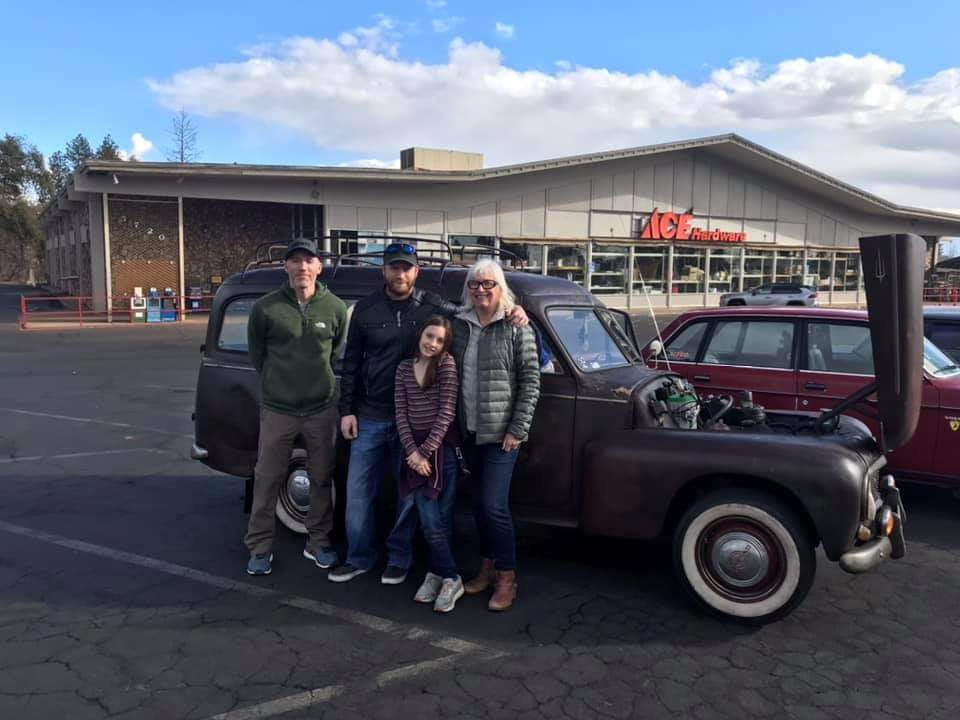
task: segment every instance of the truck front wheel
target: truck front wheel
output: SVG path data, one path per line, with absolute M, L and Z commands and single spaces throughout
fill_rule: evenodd
M 292 452 L 287 475 L 281 487 L 276 506 L 276 516 L 283 525 L 295 533 L 306 535 L 307 531 L 304 523 L 310 506 L 310 482 L 306 451 L 298 448 Z M 331 500 L 334 510 L 334 533 L 336 536 L 343 526 L 342 511 L 337 502 L 338 492 L 337 488 L 338 480 L 336 476 L 331 479 Z
M 785 617 L 803 600 L 812 585 L 816 568 L 814 545 L 803 525 L 792 511 L 782 502 L 765 494 L 750 490 L 727 489 L 709 494 L 692 505 L 683 516 L 675 532 L 673 547 L 675 569 L 682 585 L 698 604 L 714 614 L 750 623 L 765 623 Z

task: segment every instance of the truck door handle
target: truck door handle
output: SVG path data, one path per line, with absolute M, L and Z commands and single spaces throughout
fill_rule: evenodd
M 821 391 L 826 391 L 826 385 L 820 383 L 808 382 L 804 384 L 804 389 L 808 390 Z
M 710 380 L 710 376 L 708 375 L 694 375 L 693 377 L 694 381 L 699 382 L 709 382 Z

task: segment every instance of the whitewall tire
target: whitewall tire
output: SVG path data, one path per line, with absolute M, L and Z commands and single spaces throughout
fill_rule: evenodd
M 784 503 L 763 493 L 745 489 L 726 489 L 703 497 L 688 509 L 677 527 L 674 538 L 674 564 L 680 582 L 698 604 L 715 614 L 746 622 L 763 623 L 784 617 L 802 601 L 811 587 L 816 567 L 814 545 L 803 525 Z

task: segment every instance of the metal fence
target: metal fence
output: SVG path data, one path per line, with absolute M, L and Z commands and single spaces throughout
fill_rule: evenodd
M 132 306 L 130 296 L 110 297 L 98 302 L 91 296 L 20 296 L 19 324 L 21 329 L 62 324 L 84 327 L 111 324 L 159 324 L 183 321 L 190 316 L 208 314 L 212 305 L 213 295 L 169 296 L 157 298 L 143 298 L 143 307 Z

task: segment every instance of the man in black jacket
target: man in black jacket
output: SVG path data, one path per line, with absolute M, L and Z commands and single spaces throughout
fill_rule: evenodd
M 357 302 L 353 309 L 342 368 L 339 403 L 342 436 L 352 441 L 347 482 L 346 523 L 348 550 L 345 564 L 331 571 L 328 577 L 333 582 L 345 582 L 370 570 L 377 560 L 374 504 L 384 468 L 388 467 L 394 479 L 398 481 L 402 460 L 402 450 L 395 423 L 394 384 L 397 367 L 402 360 L 413 355 L 417 340 L 417 331 L 424 321 L 435 315 L 454 316 L 461 308 L 437 295 L 415 288 L 419 267 L 415 246 L 404 242 L 389 244 L 384 252 L 384 287 Z M 416 528 L 416 516 L 411 506 L 402 506 L 387 542 L 388 564 L 381 578 L 382 584 L 400 584 L 405 580 L 411 561 L 412 538 Z M 509 320 L 516 325 L 527 325 L 528 319 L 519 306 Z

